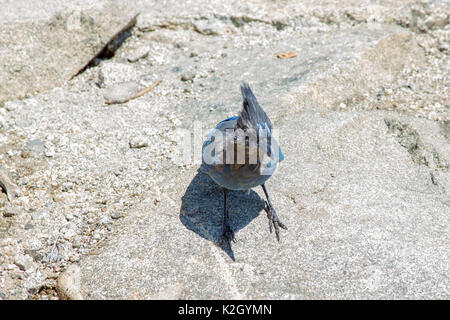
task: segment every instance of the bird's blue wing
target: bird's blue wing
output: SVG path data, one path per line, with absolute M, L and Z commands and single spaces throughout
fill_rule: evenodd
M 218 124 L 216 127 L 216 129 L 218 129 L 222 131 L 226 129 L 233 128 L 234 128 L 236 121 L 240 118 L 237 116 L 232 116 L 234 117 L 230 117 L 218 123 Z
M 200 168 L 199 167 L 199 171 L 206 173 L 208 172 L 210 168 L 203 160 L 203 149 L 211 143 L 212 143 L 211 137 L 215 134 L 216 130 L 223 131 L 234 128 L 239 117 L 237 116 L 233 116 L 221 121 L 217 125 L 212 131 L 207 134 L 206 138 L 207 138 L 202 147 L 202 164 Z

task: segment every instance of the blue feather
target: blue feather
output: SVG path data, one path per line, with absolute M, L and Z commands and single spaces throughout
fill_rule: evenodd
M 249 189 L 262 184 L 271 176 L 276 169 L 278 162 L 284 161 L 284 156 L 278 143 L 271 135 L 272 123 L 257 101 L 248 84 L 244 84 L 240 87 L 244 99 L 243 108 L 239 116 L 233 116 L 219 122 L 215 128 L 207 135 L 207 140 L 204 142 L 202 150 L 202 164 L 199 170 L 206 173 L 218 184 L 228 189 L 236 190 Z M 214 146 L 211 154 L 214 163 L 206 163 L 204 157 L 205 148 L 214 142 L 213 136 L 215 136 L 217 130 L 224 132 L 230 129 L 242 129 L 246 130 L 254 128 L 260 137 L 261 130 L 267 130 L 268 136 L 267 135 L 269 149 L 262 145 L 260 150 L 267 150 L 266 163 L 259 162 L 256 164 L 226 164 L 218 163 L 214 157 L 216 149 L 222 153 L 223 145 Z M 278 159 L 275 159 L 270 150 L 275 147 L 278 148 Z M 258 149 L 261 146 L 256 145 Z

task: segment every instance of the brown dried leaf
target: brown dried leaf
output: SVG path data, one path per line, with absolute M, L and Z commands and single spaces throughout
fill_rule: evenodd
M 284 53 L 278 53 L 277 56 L 279 59 L 283 59 L 292 58 L 297 56 L 297 53 L 293 52 L 286 52 Z

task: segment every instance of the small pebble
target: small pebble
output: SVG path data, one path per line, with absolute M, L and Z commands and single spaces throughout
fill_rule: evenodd
M 26 223 L 28 224 L 25 224 L 24 228 L 25 230 L 29 230 L 34 228 L 34 225 L 30 223 Z
M 181 81 L 187 82 L 185 81 L 190 81 L 192 82 L 195 77 L 195 74 L 193 73 L 185 73 L 181 75 Z
M 35 139 L 26 143 L 25 148 L 26 151 L 34 153 L 38 155 L 44 154 L 45 150 L 44 144 L 41 139 Z
M 119 211 L 115 211 L 111 213 L 111 218 L 114 219 L 118 219 L 123 217 L 123 213 Z
M 97 224 L 98 225 L 107 225 L 112 223 L 112 220 L 110 216 L 105 214 L 103 215 L 98 219 Z
M 36 272 L 31 274 L 25 282 L 24 286 L 27 290 L 29 292 L 32 294 L 36 294 L 37 293 L 43 288 L 45 284 L 46 276 L 39 271 Z
M 22 102 L 19 100 L 11 100 L 13 101 L 8 101 L 4 103 L 4 106 L 6 110 L 10 112 L 13 111 L 14 111 L 22 106 Z
M 135 82 L 125 82 L 123 83 L 115 84 L 103 90 L 103 95 L 106 103 L 112 103 L 123 102 L 132 97 L 139 91 L 139 85 Z
M 127 58 L 128 61 L 132 63 L 136 62 L 139 60 L 147 57 L 149 53 L 149 47 L 143 46 L 142 46 L 135 49 L 130 52 Z
M 120 63 L 108 61 L 105 61 L 101 63 L 99 74 L 98 77 L 99 83 L 102 88 L 106 88 L 118 84 L 125 83 L 129 81 L 135 80 L 136 76 L 136 70 L 132 65 L 124 63 Z
M 33 266 L 33 260 L 31 256 L 27 255 L 17 255 L 14 260 L 14 264 L 19 267 L 22 271 L 26 271 L 31 269 Z
M 80 268 L 78 265 L 70 265 L 58 278 L 56 284 L 56 289 L 60 298 L 60 299 L 71 300 L 82 300 L 84 299 L 81 291 L 81 287 Z
M 45 219 L 48 215 L 47 211 L 43 210 L 37 210 L 37 211 L 33 213 L 31 218 L 33 219 L 31 220 L 36 220 Z
M 131 137 L 129 141 L 129 147 L 132 148 L 141 148 L 148 147 L 149 144 L 148 143 L 147 139 L 143 136 L 133 136 L 135 137 Z
M 4 217 L 12 217 L 18 214 L 18 213 L 17 209 L 12 206 L 8 204 L 5 207 L 3 214 Z

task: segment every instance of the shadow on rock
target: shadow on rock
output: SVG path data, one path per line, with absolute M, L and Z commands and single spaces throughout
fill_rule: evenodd
M 230 243 L 221 244 L 223 207 L 223 196 L 222 189 L 206 174 L 199 172 L 191 182 L 182 198 L 182 203 L 180 211 L 180 220 L 188 229 L 196 233 L 202 237 L 213 242 L 220 247 L 234 260 L 234 256 Z M 264 202 L 255 191 L 251 190 L 249 194 L 247 191 L 236 191 L 230 190 L 228 193 L 227 202 L 230 226 L 238 240 L 238 231 L 250 223 L 264 209 Z

